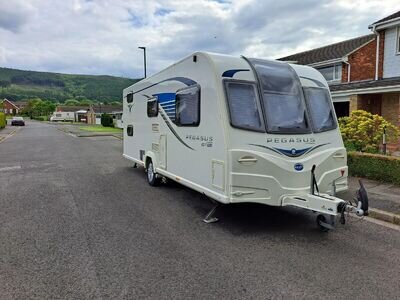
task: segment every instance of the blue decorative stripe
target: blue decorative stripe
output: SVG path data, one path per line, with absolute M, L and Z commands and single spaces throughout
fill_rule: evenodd
M 181 82 L 186 85 L 189 86 L 197 84 L 195 81 L 189 78 L 183 77 L 172 77 L 174 78 L 170 78 L 162 81 L 159 83 L 170 81 L 177 81 Z
M 331 143 L 324 143 L 326 144 L 315 145 L 317 146 L 301 149 L 294 149 L 296 148 L 290 149 L 282 149 L 271 147 L 263 146 L 265 145 L 249 144 L 251 145 L 264 148 L 272 151 L 276 153 L 290 157 L 298 157 L 305 154 L 309 153 L 320 147 L 330 144 Z
M 157 97 L 159 103 L 162 104 L 169 101 L 175 100 L 175 93 L 155 93 L 157 94 L 153 94 L 153 96 Z
M 170 130 L 181 143 L 186 147 L 192 150 L 196 150 L 195 149 L 191 147 L 186 143 L 183 140 L 177 133 L 172 126 L 169 120 L 168 120 L 166 115 L 164 115 L 164 113 L 161 109 L 160 114 L 168 127 Z
M 175 102 L 168 104 L 170 103 L 166 104 L 164 103 L 166 102 L 162 103 L 163 108 L 175 107 L 176 103 L 175 105 Z
M 247 71 L 251 71 L 248 69 L 231 69 L 233 70 L 228 70 L 224 72 L 223 71 L 222 77 L 226 77 L 233 78 L 234 75 L 238 72 Z

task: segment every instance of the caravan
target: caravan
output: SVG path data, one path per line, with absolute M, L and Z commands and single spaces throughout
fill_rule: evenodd
M 359 217 L 368 213 L 368 200 L 364 189 L 360 188 L 358 206 L 354 207 L 336 196 L 336 192 L 346 190 L 348 173 L 346 152 L 340 134 L 327 83 L 321 74 L 313 68 L 276 61 L 198 52 L 178 62 L 162 71 L 123 90 L 124 157 L 145 168 L 149 184 L 155 186 L 164 177 L 171 179 L 202 193 L 222 204 L 246 202 L 260 203 L 275 206 L 293 206 L 318 212 L 317 223 L 324 231 L 333 227 L 336 214 L 341 214 L 344 222 L 344 211 L 355 211 Z M 214 207 L 206 217 L 205 222 L 216 221 Z

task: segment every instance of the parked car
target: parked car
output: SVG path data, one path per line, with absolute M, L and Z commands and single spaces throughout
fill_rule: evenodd
M 25 126 L 25 123 L 23 118 L 21 117 L 13 117 L 11 121 L 11 126 Z

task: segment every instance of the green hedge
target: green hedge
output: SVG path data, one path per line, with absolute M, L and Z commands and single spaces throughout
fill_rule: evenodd
M 101 116 L 101 125 L 105 127 L 114 127 L 113 120 L 112 116 L 108 114 L 104 113 Z
M 0 112 L 0 128 L 4 128 L 6 125 L 6 117 L 4 113 L 2 112 Z
M 46 116 L 35 116 L 37 117 L 32 117 L 33 120 L 43 121 L 47 121 L 50 119 Z
M 348 152 L 348 162 L 349 172 L 351 176 L 358 176 L 376 180 L 384 182 L 392 183 L 400 185 L 400 158 L 396 157 L 376 154 L 363 153 L 359 152 Z

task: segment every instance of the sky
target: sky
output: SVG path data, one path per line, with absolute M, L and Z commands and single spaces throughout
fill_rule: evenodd
M 218 0 L 57 0 L 0 0 L 0 67 L 67 73 L 122 76 L 132 78 L 139 78 L 143 76 L 143 51 L 137 48 L 144 45 L 147 49 L 148 74 L 153 74 L 196 51 L 205 51 L 262 58 L 277 58 L 370 33 L 368 25 L 400 9 L 399 0 Z

